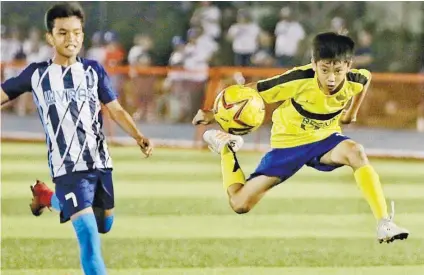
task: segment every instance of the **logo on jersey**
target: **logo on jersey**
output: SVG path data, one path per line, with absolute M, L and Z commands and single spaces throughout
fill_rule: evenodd
M 333 119 L 321 122 L 319 121 L 304 117 L 301 123 L 301 128 L 304 130 L 310 129 L 315 130 L 317 130 L 330 127 L 338 118 L 333 118 Z
M 92 100 L 96 101 L 96 95 L 93 89 L 88 88 L 90 89 L 81 88 L 77 90 L 73 89 L 75 88 L 69 88 L 71 89 L 55 90 L 51 90 L 43 91 L 43 95 L 46 103 L 48 106 L 54 104 L 58 101 L 59 101 L 66 104 L 72 101 L 80 102 Z

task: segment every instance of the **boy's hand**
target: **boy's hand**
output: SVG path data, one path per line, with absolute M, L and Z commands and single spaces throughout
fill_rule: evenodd
M 197 113 L 193 119 L 192 122 L 193 125 L 207 125 L 213 122 L 214 120 L 214 116 L 212 111 L 206 111 L 199 109 Z
M 354 113 L 349 111 L 345 111 L 345 113 L 344 111 L 340 120 L 341 123 L 344 124 L 349 124 L 353 122 L 356 122 L 356 116 L 358 116 Z
M 151 143 L 149 139 L 143 136 L 136 140 L 142 152 L 146 157 L 147 158 L 151 156 L 152 154 L 153 149 L 153 145 Z

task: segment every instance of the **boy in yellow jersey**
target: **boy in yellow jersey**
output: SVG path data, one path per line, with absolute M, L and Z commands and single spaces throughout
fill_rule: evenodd
M 228 134 L 215 130 L 209 130 L 204 133 L 204 138 L 212 150 L 220 154 L 224 185 L 230 200 L 230 205 L 235 212 L 240 214 L 249 212 L 258 202 L 268 190 L 289 178 L 305 165 L 309 166 L 321 171 L 331 171 L 346 164 L 353 169 L 354 177 L 377 221 L 377 238 L 379 242 L 391 242 L 397 239 L 406 239 L 409 234 L 407 230 L 398 226 L 392 220 L 394 215 L 388 216 L 386 202 L 378 175 L 370 164 L 362 146 L 342 134 L 339 122 L 347 124 L 355 121 L 359 108 L 371 81 L 370 71 L 351 69 L 354 43 L 349 37 L 333 33 L 323 33 L 315 36 L 312 47 L 312 64 L 294 68 L 281 75 L 245 85 L 257 90 L 266 103 L 283 102 L 272 114 L 273 124 L 271 138 L 272 150 L 265 155 L 254 173 L 246 180 L 244 174 L 239 165 L 235 153 L 241 145 L 242 141 L 241 137 Z M 213 120 L 213 112 L 200 110 L 193 120 L 193 124 L 210 124 Z M 345 109 L 351 100 L 350 108 Z

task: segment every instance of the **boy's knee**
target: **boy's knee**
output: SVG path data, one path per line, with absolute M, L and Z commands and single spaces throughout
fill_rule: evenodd
M 104 234 L 108 233 L 111 229 L 113 224 L 114 218 L 114 216 L 113 215 L 107 216 L 105 214 L 105 210 L 101 208 L 95 207 L 93 207 L 93 210 L 95 214 L 98 231 L 98 233 L 103 234 Z
M 346 157 L 348 162 L 350 166 L 354 168 L 356 167 L 360 167 L 368 163 L 368 159 L 366 155 L 364 147 L 360 144 L 353 142 L 348 144 L 347 143 L 346 152 Z
M 106 216 L 103 223 L 103 227 L 101 228 L 99 227 L 98 229 L 99 233 L 104 234 L 108 233 L 111 229 L 113 224 L 114 218 L 114 216 L 112 215 L 110 216 Z
M 231 206 L 235 213 L 240 214 L 245 214 L 249 212 L 252 208 L 253 207 L 249 202 L 248 200 L 237 200 L 231 199 L 231 203 L 230 201 Z

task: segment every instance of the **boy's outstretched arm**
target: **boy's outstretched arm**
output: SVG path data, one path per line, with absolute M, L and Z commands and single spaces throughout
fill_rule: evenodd
M 117 100 L 113 100 L 105 105 L 110 113 L 113 120 L 127 133 L 136 140 L 137 144 L 139 145 L 142 152 L 148 157 L 152 154 L 153 147 L 149 139 L 144 136 L 137 128 L 135 123 L 131 116 L 125 111 L 121 105 Z
M 345 124 L 349 124 L 356 121 L 356 118 L 361 105 L 366 95 L 371 82 L 371 75 L 363 88 L 362 92 L 354 96 L 353 95 L 352 102 L 347 110 L 346 110 L 340 120 L 341 123 Z

